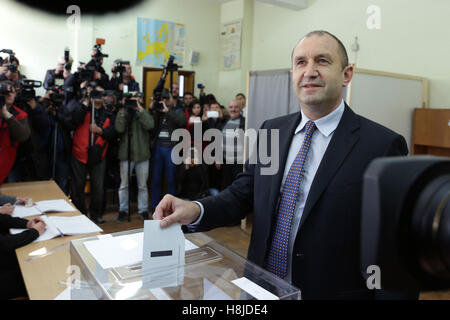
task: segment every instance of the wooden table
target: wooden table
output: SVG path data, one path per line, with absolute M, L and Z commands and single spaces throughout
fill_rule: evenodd
M 53 299 L 67 287 L 59 282 L 66 282 L 70 275 L 67 271 L 70 264 L 69 242 L 74 239 L 85 237 L 87 235 L 72 236 L 60 237 L 45 241 L 31 243 L 16 250 L 17 257 L 28 294 L 30 299 L 35 300 Z M 70 203 L 70 201 L 54 181 L 39 181 L 35 182 L 9 183 L 0 186 L 0 193 L 20 197 L 31 197 L 34 202 L 43 200 L 64 199 Z M 31 261 L 26 260 L 38 256 L 30 256 L 30 254 L 39 250 L 45 250 L 50 251 L 56 248 L 60 248 L 49 255 L 38 258 Z M 46 214 L 49 216 L 71 216 L 82 214 L 77 210 L 76 212 L 56 213 Z M 29 217 L 26 219 L 31 219 L 35 217 Z

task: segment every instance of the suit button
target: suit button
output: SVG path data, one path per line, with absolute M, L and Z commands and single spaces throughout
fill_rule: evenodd
M 299 260 L 303 260 L 304 258 L 304 254 L 300 253 L 296 253 L 296 258 Z

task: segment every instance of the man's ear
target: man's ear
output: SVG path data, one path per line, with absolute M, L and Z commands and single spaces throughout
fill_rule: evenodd
M 347 66 L 346 66 L 343 71 L 344 77 L 343 87 L 347 87 L 348 85 L 351 81 L 353 77 L 354 71 L 354 66 L 355 65 L 351 64 Z

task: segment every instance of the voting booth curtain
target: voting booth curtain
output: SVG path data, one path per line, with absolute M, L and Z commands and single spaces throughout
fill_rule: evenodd
M 280 70 L 255 71 L 249 72 L 249 91 L 247 116 L 248 118 L 247 128 L 259 129 L 263 122 L 266 120 L 299 111 L 299 106 L 292 89 L 292 83 L 289 69 L 282 69 Z

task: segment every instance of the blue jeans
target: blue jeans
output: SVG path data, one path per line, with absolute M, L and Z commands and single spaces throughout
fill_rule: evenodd
M 176 165 L 172 162 L 171 157 L 172 147 L 164 147 L 156 146 L 152 151 L 152 176 L 151 187 L 152 209 L 156 208 L 161 199 L 161 185 L 163 176 L 163 172 L 165 171 L 167 184 L 168 188 L 168 194 L 175 195 L 177 190 L 176 179 Z
M 148 211 L 148 192 L 147 183 L 149 171 L 149 160 L 137 162 L 131 161 L 131 173 L 135 168 L 138 187 L 138 213 L 141 214 Z M 120 161 L 120 169 L 121 181 L 119 189 L 119 211 L 128 213 L 129 208 L 128 207 L 129 190 L 128 177 L 128 161 Z

